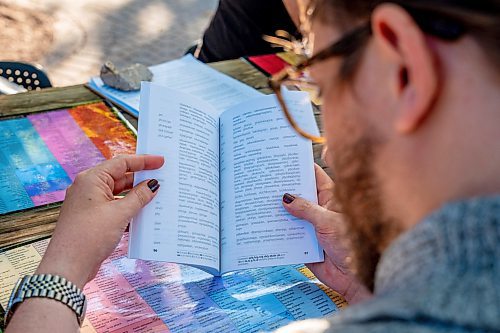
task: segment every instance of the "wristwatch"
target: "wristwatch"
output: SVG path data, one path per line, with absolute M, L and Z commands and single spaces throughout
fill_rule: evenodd
M 85 296 L 79 288 L 69 281 L 62 277 L 56 275 L 46 274 L 28 275 L 18 280 L 16 285 L 13 290 L 9 300 L 5 317 L 5 327 L 6 327 L 18 305 L 26 299 L 33 297 L 42 297 L 56 300 L 66 305 L 75 312 L 80 328 L 84 320 L 87 302 Z

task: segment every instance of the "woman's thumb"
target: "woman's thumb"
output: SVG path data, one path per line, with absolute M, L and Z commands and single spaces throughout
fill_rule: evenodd
M 307 200 L 300 197 L 285 193 L 283 196 L 283 205 L 287 211 L 295 217 L 309 221 L 315 227 L 316 231 L 320 232 L 324 232 L 328 230 L 332 225 L 328 222 L 333 216 L 334 212 L 330 211 L 323 207 L 319 205 Z
M 137 185 L 132 189 L 129 192 L 124 198 L 118 201 L 122 205 L 123 209 L 128 211 L 128 215 L 133 216 L 137 215 L 141 209 L 145 206 L 152 200 L 160 186 L 160 185 L 156 179 L 150 179 L 152 180 L 142 182 Z

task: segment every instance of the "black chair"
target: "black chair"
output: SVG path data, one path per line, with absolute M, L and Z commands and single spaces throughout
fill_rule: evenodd
M 25 63 L 17 62 L 0 62 L 0 75 L 2 76 L 11 82 L 19 85 L 29 90 L 39 90 L 44 88 L 53 87 L 47 75 L 40 66 Z

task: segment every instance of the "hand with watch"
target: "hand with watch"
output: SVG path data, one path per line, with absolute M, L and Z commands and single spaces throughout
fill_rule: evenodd
M 68 189 L 53 236 L 41 262 L 34 275 L 21 278 L 12 292 L 5 317 L 7 333 L 24 332 L 62 332 L 77 331 L 83 322 L 85 314 L 86 298 L 82 291 L 86 283 L 94 278 L 102 262 L 112 253 L 131 219 L 154 197 L 159 187 L 157 180 L 144 181 L 133 188 L 133 172 L 160 168 L 164 162 L 163 157 L 148 155 L 127 155 L 106 161 L 95 167 L 79 174 L 72 185 Z M 115 195 L 130 189 L 125 198 L 115 199 Z

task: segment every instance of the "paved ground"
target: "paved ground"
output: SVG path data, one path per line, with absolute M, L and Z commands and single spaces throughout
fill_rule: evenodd
M 36 62 L 42 65 L 48 73 L 55 86 L 61 86 L 86 82 L 90 76 L 97 75 L 102 63 L 109 59 L 119 66 L 134 62 L 139 62 L 150 65 L 179 57 L 197 39 L 201 37 L 203 31 L 208 24 L 217 4 L 217 0 L 18 0 L 14 2 L 7 0 L 0 0 L 0 42 L 6 50 L 1 53 L 2 60 L 20 60 Z

